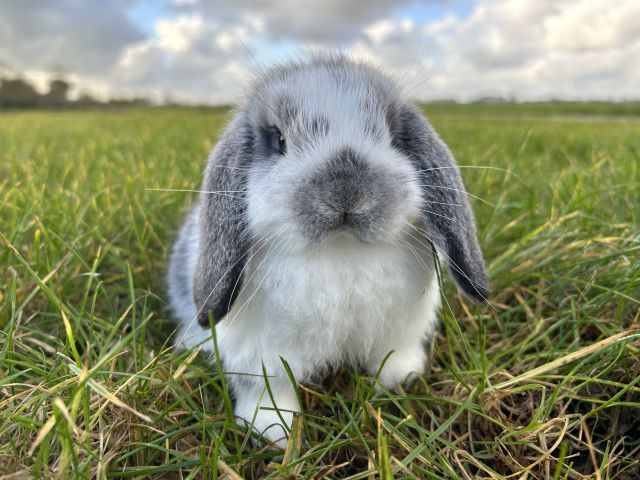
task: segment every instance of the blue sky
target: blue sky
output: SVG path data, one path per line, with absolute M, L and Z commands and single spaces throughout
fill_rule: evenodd
M 75 86 L 75 93 L 85 92 L 104 97 L 115 95 L 143 95 L 158 101 L 169 98 L 196 103 L 215 103 L 236 101 L 243 87 L 258 69 L 289 58 L 303 59 L 309 52 L 338 50 L 372 62 L 403 78 L 405 90 L 418 100 L 451 99 L 466 101 L 488 96 L 507 96 L 525 100 L 553 98 L 576 99 L 614 99 L 640 98 L 640 30 L 636 26 L 640 13 L 638 0 L 456 0 L 306 0 L 103 0 L 94 3 L 83 0 L 31 0 L 0 3 L 0 61 L 4 74 L 23 74 L 44 87 L 52 69 L 65 71 Z
M 418 1 L 411 2 L 405 5 L 401 5 L 393 10 L 393 16 L 397 18 L 403 18 L 408 17 L 419 23 L 427 24 L 442 18 L 448 14 L 452 14 L 462 19 L 468 17 L 473 10 L 475 2 L 468 0 L 454 0 L 448 1 L 429 3 Z
M 157 20 L 164 18 L 171 18 L 173 14 L 165 2 L 160 2 L 157 0 L 139 0 L 131 5 L 127 10 L 127 14 L 136 25 L 149 36 L 153 36 L 154 32 L 154 25 Z
M 396 18 L 411 18 L 418 23 L 428 23 L 439 19 L 448 14 L 454 14 L 460 18 L 466 17 L 471 13 L 475 2 L 470 0 L 455 0 L 451 1 L 433 2 L 414 1 L 399 5 L 391 10 L 391 15 Z M 159 19 L 172 18 L 175 14 L 166 2 L 155 0 L 140 0 L 133 3 L 127 10 L 128 16 L 148 35 L 153 35 L 155 22 Z

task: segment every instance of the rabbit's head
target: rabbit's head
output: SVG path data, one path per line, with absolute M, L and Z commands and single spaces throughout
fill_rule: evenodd
M 337 235 L 350 235 L 364 243 L 395 240 L 400 231 L 419 218 L 422 204 L 422 195 L 418 172 L 411 159 L 393 146 L 389 120 L 398 99 L 392 84 L 384 77 L 367 66 L 334 61 L 313 63 L 273 71 L 259 83 L 246 109 L 248 120 L 255 135 L 256 154 L 248 175 L 247 188 L 248 221 L 253 236 L 272 234 L 302 249 L 318 244 Z
M 474 220 L 458 170 L 448 149 L 418 111 L 404 100 L 392 80 L 371 66 L 350 61 L 343 57 L 329 57 L 275 68 L 262 76 L 254 86 L 210 158 L 202 188 L 219 194 L 204 194 L 199 258 L 194 293 L 201 323 L 207 323 L 206 311 L 211 309 L 218 320 L 227 313 L 241 288 L 243 269 L 252 245 L 258 242 L 285 242 L 291 251 L 317 248 L 337 237 L 345 236 L 367 248 L 369 244 L 398 241 L 410 231 L 431 241 L 448 265 L 460 289 L 471 298 L 482 299 L 488 295 L 488 281 L 477 240 Z

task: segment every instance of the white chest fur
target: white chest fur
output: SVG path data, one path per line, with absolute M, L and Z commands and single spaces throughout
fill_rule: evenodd
M 298 379 L 309 378 L 326 367 L 342 363 L 363 364 L 392 340 L 411 333 L 412 328 L 420 329 L 419 337 L 425 335 L 437 304 L 437 296 L 433 299 L 434 271 L 431 254 L 418 244 L 400 245 L 382 244 L 365 246 L 350 237 L 340 236 L 318 249 L 287 255 L 284 247 L 273 246 L 254 253 L 247 269 L 245 285 L 232 310 L 216 329 L 226 367 L 234 371 L 244 367 L 243 373 L 261 374 L 253 370 L 264 363 L 268 370 L 278 370 L 281 357 L 288 361 Z

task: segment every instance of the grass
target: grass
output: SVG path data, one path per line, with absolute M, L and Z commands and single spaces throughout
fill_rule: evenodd
M 446 282 L 441 329 L 429 347 L 430 369 L 409 391 L 374 391 L 370 378 L 348 370 L 337 372 L 322 384 L 300 387 L 304 408 L 287 451 L 251 450 L 246 432 L 233 424 L 227 390 L 218 369 L 193 353 L 173 351 L 163 280 L 168 246 L 193 194 L 147 191 L 151 188 L 197 188 L 207 154 L 227 118 L 222 110 L 134 110 L 117 112 L 9 113 L 0 117 L 0 475 L 52 478 L 388 478 L 639 479 L 640 475 L 640 125 L 639 119 L 551 119 L 509 106 L 504 119 L 492 108 L 451 112 L 443 106 L 431 106 L 432 120 L 457 157 L 469 191 L 492 205 L 472 199 L 493 284 L 492 306 L 471 306 Z M 465 166 L 492 166 L 505 171 Z M 552 115 L 566 113 L 558 105 Z
M 552 101 L 547 102 L 503 103 L 472 103 L 466 104 L 438 103 L 429 104 L 426 110 L 433 114 L 452 116 L 456 115 L 463 116 L 471 116 L 476 115 L 484 117 L 488 116 L 526 118 L 534 118 L 542 116 L 549 118 L 596 119 L 603 117 L 622 119 L 636 119 L 640 114 L 640 101 L 615 103 L 605 102 Z

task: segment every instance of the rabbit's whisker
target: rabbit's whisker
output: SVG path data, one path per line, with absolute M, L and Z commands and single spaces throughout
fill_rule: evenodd
M 255 256 L 262 248 L 261 246 L 260 250 L 256 251 L 250 255 L 247 259 L 240 272 L 232 290 L 227 308 L 227 311 L 229 311 L 231 307 L 232 299 L 238 286 L 243 278 L 243 275 L 250 264 L 250 262 Z M 261 237 L 265 245 L 273 240 L 280 232 L 276 231 L 269 234 L 266 234 Z M 247 284 L 247 280 L 243 283 Z
M 448 220 L 454 223 L 458 223 L 456 219 L 449 217 L 445 215 L 430 211 L 424 210 L 423 213 L 434 215 Z
M 240 281 L 243 277 L 243 275 L 249 266 L 251 261 L 259 251 L 257 251 L 249 257 L 242 268 L 234 285 L 230 298 L 232 298 L 235 291 L 238 286 Z M 265 244 L 271 243 L 271 245 L 265 254 L 264 262 L 277 242 L 272 242 L 281 232 L 277 231 L 270 234 L 264 236 L 268 236 L 269 238 L 265 240 Z M 248 280 L 244 280 L 244 284 L 247 285 L 249 284 L 255 274 L 255 270 L 254 272 Z M 231 306 L 231 299 L 227 307 L 228 311 Z
M 418 253 L 414 247 L 407 241 L 406 240 L 402 240 L 402 241 L 409 250 L 414 256 L 420 265 L 424 268 L 425 272 L 430 273 L 431 270 L 427 266 L 422 258 Z
M 246 253 L 237 260 L 222 274 L 220 278 L 212 288 L 210 292 L 205 299 L 202 304 L 198 309 L 196 313 L 187 326 L 184 330 L 184 332 L 180 340 L 180 342 L 184 341 L 184 337 L 193 325 L 199 315 L 215 291 L 217 287 L 228 273 L 248 254 Z M 268 244 L 266 240 L 258 250 L 258 251 Z M 256 245 L 265 239 L 266 235 L 261 239 L 256 241 Z
M 425 172 L 441 170 L 450 169 L 465 168 L 474 169 L 493 170 L 498 171 L 512 175 L 519 178 L 519 176 L 512 171 L 498 167 L 491 166 L 471 165 L 459 165 L 455 166 L 433 167 L 422 169 L 417 170 L 417 172 Z
M 457 189 L 453 187 L 448 187 L 439 185 L 427 184 L 420 184 L 420 186 L 438 189 L 455 191 L 460 193 L 464 193 L 469 196 L 478 200 L 492 207 L 496 207 L 496 205 L 480 197 L 470 193 L 462 189 Z
M 170 192 L 194 193 L 209 194 L 214 194 L 223 196 L 227 196 L 232 198 L 241 199 L 242 197 L 235 196 L 229 194 L 234 193 L 246 193 L 246 190 L 240 190 L 218 191 L 210 191 L 191 189 L 180 189 L 158 188 L 146 188 L 145 191 Z
M 488 299 L 483 296 L 479 289 L 483 288 L 475 282 L 470 278 L 466 274 L 450 256 L 442 249 L 438 249 L 437 252 L 443 255 L 449 265 L 467 279 L 474 288 L 480 297 L 492 307 L 496 310 L 491 304 Z M 428 241 L 432 244 L 432 249 L 435 244 L 429 237 L 425 231 L 421 229 L 410 223 L 408 224 L 419 233 L 419 235 Z M 417 241 L 421 243 L 426 247 L 427 245 L 423 243 L 421 239 L 416 237 L 410 233 L 408 234 Z
M 215 289 L 226 275 L 227 275 L 244 256 L 244 255 L 237 260 L 221 275 L 219 280 L 213 287 L 211 291 L 207 296 L 202 304 L 198 309 L 187 325 L 183 329 L 183 333 L 177 343 L 181 343 L 184 341 L 185 335 L 189 332 L 196 320 L 198 316 L 215 290 Z
M 268 259 L 270 252 L 274 257 L 276 248 L 280 248 L 279 254 L 284 252 L 284 251 L 292 240 L 284 237 L 273 243 L 258 266 L 257 266 L 246 284 L 249 285 L 254 277 Z M 238 316 L 246 307 L 256 295 L 264 282 L 276 264 L 272 264 L 263 275 L 262 278 L 250 296 L 245 301 L 230 320 L 225 330 L 225 333 L 232 326 Z
M 458 207 L 462 207 L 463 206 L 462 204 L 443 202 L 438 202 L 429 200 L 428 203 L 430 204 L 445 205 Z
M 238 167 L 226 165 L 211 165 L 212 168 L 220 169 L 224 169 L 240 171 L 251 171 L 251 169 L 247 167 Z
M 394 78 L 395 78 L 398 85 L 403 85 L 406 78 L 409 73 L 416 63 L 419 54 L 423 44 L 423 39 L 420 37 L 418 45 L 415 51 L 411 62 L 405 70 L 402 76 L 398 78 L 397 74 L 394 74 Z M 414 75 L 411 81 L 413 81 L 416 77 L 418 75 L 425 69 L 423 65 Z

